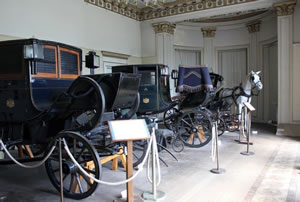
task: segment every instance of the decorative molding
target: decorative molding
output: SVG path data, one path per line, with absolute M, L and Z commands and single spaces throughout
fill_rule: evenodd
M 277 16 L 281 16 L 292 15 L 294 13 L 294 9 L 297 1 L 295 0 L 289 0 L 289 1 L 277 3 L 273 4 L 273 6 L 275 10 L 275 12 Z
M 253 21 L 255 22 L 251 22 L 246 25 L 247 29 L 248 27 L 248 32 L 251 33 L 259 32 L 260 30 L 261 21 Z
M 246 3 L 255 1 L 259 0 L 203 0 L 199 1 L 189 0 L 177 0 L 173 2 L 164 3 L 157 8 L 152 8 L 148 7 L 140 8 L 131 4 L 126 4 L 122 2 L 119 3 L 117 0 L 83 0 L 87 3 L 106 9 L 119 14 L 136 20 L 141 21 L 159 18 L 164 17 L 177 15 L 181 14 L 194 12 L 223 7 Z
M 160 22 L 158 23 L 153 23 L 152 25 L 154 29 L 155 33 L 165 33 L 174 34 L 174 31 L 176 27 L 176 25 L 168 22 Z
M 205 28 L 201 28 L 202 34 L 203 32 L 203 36 L 204 38 L 207 37 L 215 37 L 216 29 L 215 27 L 203 27 Z
M 129 55 L 118 53 L 106 51 L 101 51 L 102 55 L 105 57 L 111 57 L 123 59 L 127 59 L 131 56 Z

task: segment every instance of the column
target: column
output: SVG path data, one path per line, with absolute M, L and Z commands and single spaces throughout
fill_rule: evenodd
M 273 4 L 274 9 L 277 16 L 278 32 L 278 120 L 279 128 L 284 128 L 284 126 L 280 126 L 280 124 L 287 124 L 292 122 L 292 74 L 291 76 L 292 68 L 292 57 L 293 25 L 293 19 L 292 15 L 294 11 L 294 8 L 296 4 L 296 1 L 289 1 Z
M 171 69 L 174 65 L 174 51 L 173 47 L 174 43 L 174 36 L 175 24 L 172 24 L 168 22 L 161 22 L 159 23 L 153 23 L 152 25 L 154 29 L 155 32 L 156 48 L 157 63 L 168 65 Z
M 204 59 L 203 64 L 207 65 L 209 69 L 213 71 L 213 72 L 217 72 L 217 70 L 214 64 L 214 52 L 213 47 L 215 34 L 216 32 L 216 28 L 214 27 L 203 27 L 205 28 L 201 28 L 202 34 L 203 32 L 204 50 Z
M 153 23 L 152 25 L 154 29 L 155 33 L 156 52 L 157 62 L 158 63 L 167 65 L 169 68 L 169 75 L 173 69 L 178 70 L 178 67 L 175 67 L 174 50 L 174 33 L 176 25 L 168 22 L 160 22 L 158 23 Z M 175 94 L 174 84 L 174 80 L 170 78 L 170 82 L 171 96 L 174 96 Z
M 250 37 L 249 57 L 249 64 L 248 71 L 250 72 L 251 70 L 256 71 L 262 70 L 257 67 L 259 67 L 258 60 L 258 43 L 259 39 L 258 38 L 258 34 L 260 30 L 261 21 L 253 21 L 246 24 Z M 262 120 L 263 116 L 263 96 L 258 96 L 260 97 L 253 97 L 251 104 L 257 109 L 252 113 L 252 118 L 256 120 Z

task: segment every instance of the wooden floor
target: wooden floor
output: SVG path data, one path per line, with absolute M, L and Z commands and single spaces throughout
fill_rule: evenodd
M 249 149 L 256 154 L 253 156 L 244 156 L 239 153 L 246 150 L 246 145 L 238 144 L 234 141 L 238 137 L 236 133 L 226 133 L 220 138 L 221 142 L 220 149 L 220 167 L 226 169 L 226 174 L 217 175 L 210 172 L 211 169 L 216 167 L 216 163 L 211 161 L 211 144 L 199 149 L 194 149 L 186 148 L 182 153 L 174 153 L 178 159 L 178 163 L 165 152 L 159 153 L 169 166 L 167 167 L 161 163 L 162 181 L 158 188 L 166 193 L 166 198 L 161 201 L 172 202 L 229 202 L 254 201 L 263 202 L 300 201 L 300 139 L 276 136 L 272 127 L 268 127 L 264 125 L 254 125 L 254 130 L 259 132 L 251 138 L 255 144 Z M 59 196 L 52 186 L 47 177 L 43 167 L 31 170 L 25 170 L 15 166 L 4 166 L 0 168 L 0 194 L 8 194 L 11 200 L 8 201 L 59 201 Z M 86 202 L 97 201 L 97 202 L 120 201 L 119 197 L 121 192 L 126 189 L 125 185 L 111 187 L 100 185 L 96 193 L 92 196 L 82 201 Z M 146 174 L 146 168 L 134 181 L 136 201 L 143 201 L 140 196 L 143 192 L 151 190 L 151 184 L 147 181 Z M 115 171 L 111 171 L 111 167 L 107 163 L 103 170 L 103 179 L 110 181 L 120 180 L 125 178 L 125 173 L 123 170 Z M 65 201 L 74 201 L 66 199 Z

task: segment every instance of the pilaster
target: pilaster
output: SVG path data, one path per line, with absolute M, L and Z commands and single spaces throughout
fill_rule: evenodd
M 278 30 L 278 118 L 279 130 L 284 130 L 282 124 L 287 124 L 292 123 L 292 98 L 293 94 L 292 83 L 292 78 L 291 74 L 293 69 L 292 68 L 292 59 L 293 51 L 292 53 L 293 30 L 293 19 L 292 15 L 294 11 L 294 8 L 296 4 L 296 1 L 288 1 L 284 2 L 273 4 L 274 9 L 277 16 Z

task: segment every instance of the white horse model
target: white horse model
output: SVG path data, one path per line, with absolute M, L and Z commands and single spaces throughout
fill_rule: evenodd
M 263 86 L 259 75 L 260 71 L 257 72 L 251 71 L 243 81 L 240 86 L 238 86 L 232 89 L 226 88 L 220 91 L 219 97 L 223 102 L 223 107 L 221 108 L 227 108 L 227 109 L 234 103 L 235 103 L 238 109 L 238 119 L 241 120 L 241 114 L 243 107 L 243 103 L 246 102 L 251 102 L 251 98 L 253 95 L 252 90 L 255 88 L 259 89 L 257 90 L 262 90 Z M 246 125 L 246 120 L 245 123 Z

